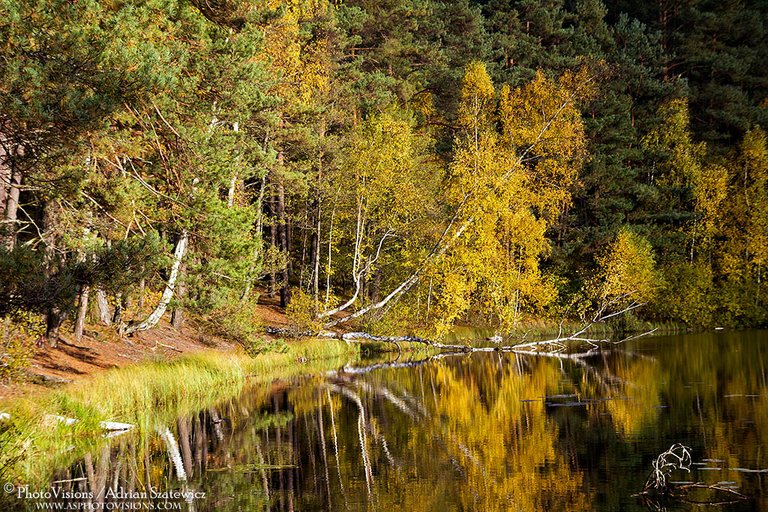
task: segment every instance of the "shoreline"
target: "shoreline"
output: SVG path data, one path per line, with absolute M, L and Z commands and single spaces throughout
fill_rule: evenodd
M 44 482 L 54 468 L 64 466 L 106 438 L 103 424 L 114 422 L 129 425 L 141 435 L 174 421 L 180 416 L 215 406 L 219 402 L 239 393 L 247 386 L 260 387 L 264 393 L 277 381 L 305 374 L 309 375 L 328 371 L 359 359 L 359 345 L 331 340 L 305 340 L 290 343 L 284 352 L 260 354 L 252 357 L 241 351 L 210 350 L 186 353 L 172 359 L 158 362 L 149 361 L 106 370 L 68 384 L 51 389 L 40 390 L 0 401 L 0 411 L 7 415 L 0 422 L 0 480 L 30 483 Z
M 168 362 L 197 352 L 214 352 L 224 357 L 244 351 L 238 343 L 207 333 L 192 322 L 177 330 L 164 318 L 156 327 L 148 331 L 138 332 L 129 338 L 120 338 L 112 327 L 89 325 L 81 341 L 74 341 L 72 335 L 64 335 L 56 348 L 49 347 L 35 348 L 30 364 L 19 377 L 0 383 L 0 413 L 8 400 L 44 393 L 89 379 L 111 370 L 147 363 Z M 558 334 L 560 325 L 555 321 L 537 320 L 520 326 L 504 337 L 507 343 L 513 340 L 534 340 Z M 494 334 L 494 328 L 459 325 L 442 341 L 479 347 L 484 339 Z M 656 329 L 657 335 L 696 332 L 685 325 L 666 322 L 638 322 L 626 332 L 639 332 Z M 259 304 L 258 321 L 283 328 L 289 325 L 286 315 L 273 304 Z M 396 352 L 400 350 L 384 343 L 371 342 L 359 344 L 361 353 Z M 608 324 L 597 324 L 590 330 L 593 334 L 609 337 L 615 332 Z M 563 332 L 578 329 L 579 323 L 569 320 L 562 324 Z M 281 342 L 284 338 L 264 333 L 266 342 Z M 285 340 L 284 347 L 289 347 L 310 337 Z M 332 342 L 331 338 L 324 338 L 323 342 Z
M 256 392 L 265 392 L 276 383 L 298 376 L 324 373 L 382 352 L 430 353 L 430 348 L 419 345 L 410 349 L 381 343 L 351 343 L 337 339 L 317 338 L 293 339 L 278 346 L 278 350 L 250 356 L 236 344 L 206 335 L 190 326 L 178 332 L 165 322 L 155 329 L 126 340 L 109 340 L 89 335 L 76 344 L 68 342 L 60 344 L 58 349 L 39 349 L 33 363 L 35 373 L 58 379 L 47 383 L 24 382 L 0 387 L 0 427 L 0 478 L 29 482 L 44 482 L 50 468 L 60 467 L 99 443 L 105 435 L 104 423 L 131 424 L 143 435 L 181 416 L 204 409 L 241 392 L 247 386 L 253 386 Z M 681 332 L 665 324 L 667 333 Z M 58 362 L 54 367 L 47 366 L 52 358 Z

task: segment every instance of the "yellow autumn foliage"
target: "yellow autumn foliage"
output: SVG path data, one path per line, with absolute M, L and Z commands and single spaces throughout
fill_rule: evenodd
M 446 333 L 462 315 L 474 313 L 482 315 L 501 329 L 509 329 L 520 321 L 524 314 L 539 313 L 556 298 L 556 291 L 550 279 L 541 272 L 539 263 L 550 251 L 546 231 L 570 201 L 579 170 L 586 158 L 586 140 L 580 114 L 575 104 L 579 95 L 567 86 L 575 81 L 571 75 L 555 82 L 538 73 L 532 82 L 514 91 L 504 86 L 498 98 L 484 65 L 472 62 L 466 69 L 461 91 L 458 118 L 460 130 L 454 141 L 453 159 L 449 168 L 450 180 L 446 195 L 456 206 L 456 226 L 464 226 L 465 231 L 434 271 L 432 277 L 437 283 L 434 329 L 437 336 Z
M 612 301 L 625 296 L 627 300 L 640 301 L 647 301 L 653 297 L 659 284 L 659 277 L 656 271 L 654 255 L 650 243 L 640 235 L 623 227 L 605 252 L 598 260 L 599 268 L 596 298 L 602 301 Z

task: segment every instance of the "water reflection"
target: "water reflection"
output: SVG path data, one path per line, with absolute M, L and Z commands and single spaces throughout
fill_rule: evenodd
M 729 510 L 768 510 L 764 468 L 768 468 L 768 402 L 764 358 L 768 340 L 764 332 L 654 338 L 578 360 L 491 353 L 436 358 L 426 361 L 370 366 L 273 386 L 271 390 L 249 388 L 237 398 L 169 425 L 156 425 L 139 435 L 117 438 L 55 475 L 53 486 L 66 490 L 93 491 L 93 502 L 131 503 L 133 498 L 113 498 L 114 491 L 184 491 L 186 497 L 156 498 L 155 502 L 180 502 L 185 510 L 393 510 L 404 507 L 413 510 L 647 510 L 646 506 L 685 510 L 692 505 L 683 502 L 647 503 L 631 496 L 642 488 L 653 458 L 676 441 L 694 448 L 693 472 L 676 478 L 737 486 L 750 500 L 719 508 Z M 696 499 L 712 499 L 703 492 Z

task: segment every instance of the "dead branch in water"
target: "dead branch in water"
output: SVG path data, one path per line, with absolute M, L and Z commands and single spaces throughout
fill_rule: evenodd
M 673 445 L 667 450 L 659 455 L 652 463 L 653 468 L 647 479 L 643 490 L 647 491 L 651 489 L 664 490 L 668 488 L 668 478 L 673 470 L 682 470 L 690 472 L 690 467 L 692 460 L 689 447 L 678 443 Z
M 690 472 L 690 467 L 692 463 L 691 451 L 689 447 L 676 443 L 659 455 L 652 463 L 652 470 L 648 476 L 641 492 L 633 495 L 642 498 L 651 509 L 662 510 L 654 498 L 674 498 L 691 504 L 708 505 L 725 505 L 747 499 L 748 498 L 735 489 L 716 484 L 707 484 L 699 482 L 673 483 L 668 480 L 673 471 L 680 470 Z M 729 494 L 733 499 L 716 501 L 712 500 L 706 501 L 693 500 L 688 497 L 688 493 L 696 488 Z

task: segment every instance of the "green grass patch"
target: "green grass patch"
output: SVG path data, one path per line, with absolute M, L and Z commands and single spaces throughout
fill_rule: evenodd
M 90 379 L 29 398 L 17 399 L 0 404 L 0 411 L 10 413 L 10 420 L 0 421 L 0 480 L 34 485 L 45 483 L 54 469 L 68 464 L 93 448 L 102 441 L 101 421 L 117 421 L 136 425 L 139 435 L 144 436 L 184 415 L 199 411 L 240 393 L 245 384 L 267 384 L 277 379 L 330 370 L 359 359 L 359 347 L 336 340 L 303 340 L 286 344 L 283 352 L 261 354 L 253 358 L 242 352 L 228 353 L 209 351 L 185 355 L 172 361 L 144 363 L 103 372 Z M 76 423 L 68 425 L 56 420 L 57 416 L 76 419 Z

